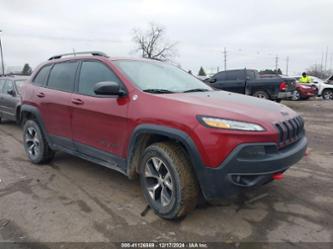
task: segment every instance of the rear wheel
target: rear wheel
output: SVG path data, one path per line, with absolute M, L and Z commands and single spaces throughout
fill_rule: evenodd
M 333 89 L 325 89 L 322 93 L 322 98 L 325 100 L 332 100 L 333 98 Z
M 263 99 L 269 99 L 269 98 L 268 94 L 264 91 L 257 91 L 252 95 L 255 97 Z
M 300 95 L 299 91 L 296 91 L 293 93 L 292 100 L 297 101 L 301 99 L 301 95 Z
M 144 193 L 145 198 L 149 205 L 155 212 L 159 216 L 166 219 L 177 219 L 185 216 L 196 207 L 199 194 L 199 188 L 189 160 L 185 152 L 181 146 L 171 143 L 155 143 L 147 148 L 144 153 L 141 163 L 140 174 L 141 185 Z
M 41 164 L 50 162 L 53 159 L 54 155 L 54 151 L 51 150 L 38 124 L 35 120 L 29 120 L 25 122 L 23 130 L 23 135 L 24 147 L 27 155 L 32 162 L 36 164 Z

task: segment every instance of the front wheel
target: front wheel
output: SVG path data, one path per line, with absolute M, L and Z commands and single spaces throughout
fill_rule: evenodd
M 24 146 L 26 153 L 32 163 L 39 164 L 47 163 L 53 159 L 54 155 L 54 151 L 51 150 L 38 124 L 35 120 L 29 120 L 25 122 L 23 129 L 23 136 Z
M 196 207 L 199 194 L 199 188 L 188 157 L 183 148 L 179 145 L 167 142 L 169 143 L 156 143 L 150 146 L 145 151 L 140 166 L 140 179 L 145 198 L 149 205 L 155 212 L 159 216 L 166 219 L 178 219 L 185 216 Z
M 252 95 L 255 97 L 263 99 L 269 99 L 269 98 L 268 94 L 264 91 L 257 91 Z
M 332 100 L 333 98 L 333 90 L 331 89 L 325 89 L 322 93 L 322 98 L 325 100 Z

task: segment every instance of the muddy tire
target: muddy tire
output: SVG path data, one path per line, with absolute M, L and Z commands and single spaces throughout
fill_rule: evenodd
M 258 98 L 265 99 L 269 99 L 269 98 L 268 94 L 264 91 L 257 91 L 253 93 L 253 96 Z
M 51 150 L 39 125 L 38 124 L 35 120 L 27 120 L 24 125 L 23 130 L 23 137 L 24 147 L 27 155 L 31 162 L 35 164 L 44 164 L 50 162 L 54 157 L 55 152 Z
M 327 89 L 323 90 L 322 94 L 322 98 L 325 100 L 332 100 L 333 98 L 333 89 Z
M 146 148 L 143 154 L 140 166 L 140 178 L 141 184 L 145 198 L 149 205 L 155 212 L 159 216 L 165 219 L 178 219 L 185 216 L 196 207 L 199 194 L 199 187 L 189 159 L 183 148 L 179 145 L 172 143 L 161 143 L 163 142 L 153 144 Z

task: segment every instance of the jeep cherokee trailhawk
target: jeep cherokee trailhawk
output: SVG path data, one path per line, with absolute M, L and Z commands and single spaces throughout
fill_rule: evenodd
M 20 118 L 24 128 L 24 147 L 29 158 L 33 163 L 40 164 L 49 162 L 54 156 L 55 151 L 60 150 L 121 172 L 131 178 L 140 177 L 144 196 L 149 205 L 160 216 L 167 219 L 174 219 L 184 216 L 197 205 L 198 197 L 210 200 L 236 194 L 241 190 L 264 184 L 281 177 L 282 173 L 302 158 L 307 146 L 303 120 L 297 113 L 283 105 L 253 97 L 221 91 L 215 91 L 209 86 L 189 74 L 174 66 L 154 60 L 111 58 L 100 52 L 89 52 L 90 56 L 77 53 L 75 57 L 68 54 L 54 56 L 37 68 L 24 88 Z

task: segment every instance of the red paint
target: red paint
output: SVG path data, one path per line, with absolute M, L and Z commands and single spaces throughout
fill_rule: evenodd
M 42 118 L 45 122 L 47 132 L 51 135 L 63 136 L 111 153 L 124 158 L 128 157 L 128 145 L 133 131 L 139 124 L 156 124 L 178 129 L 187 133 L 194 142 L 205 166 L 214 168 L 221 164 L 234 148 L 241 143 L 270 142 L 276 143 L 278 139 L 278 131 L 272 124 L 292 118 L 297 115 L 294 111 L 279 104 L 268 102 L 260 102 L 252 97 L 241 96 L 236 94 L 232 95 L 247 101 L 238 101 L 227 97 L 225 93 L 218 92 L 194 94 L 190 93 L 164 94 L 152 94 L 143 92 L 139 89 L 117 69 L 110 59 L 96 56 L 94 59 L 101 61 L 111 68 L 123 82 L 128 92 L 128 96 L 117 98 L 99 98 L 61 92 L 36 86 L 32 84 L 26 84 L 24 88 L 23 102 L 37 106 L 41 111 Z M 236 120 L 260 124 L 267 130 L 263 132 L 247 132 L 208 128 L 199 123 L 195 116 L 202 115 Z M 91 59 L 91 57 L 73 57 L 77 59 Z M 40 93 L 44 94 L 47 98 L 39 97 Z M 281 110 L 288 114 L 281 115 Z M 69 59 L 61 59 L 56 62 L 63 61 Z M 35 78 L 33 73 L 31 79 Z M 133 98 L 134 94 L 138 98 Z

